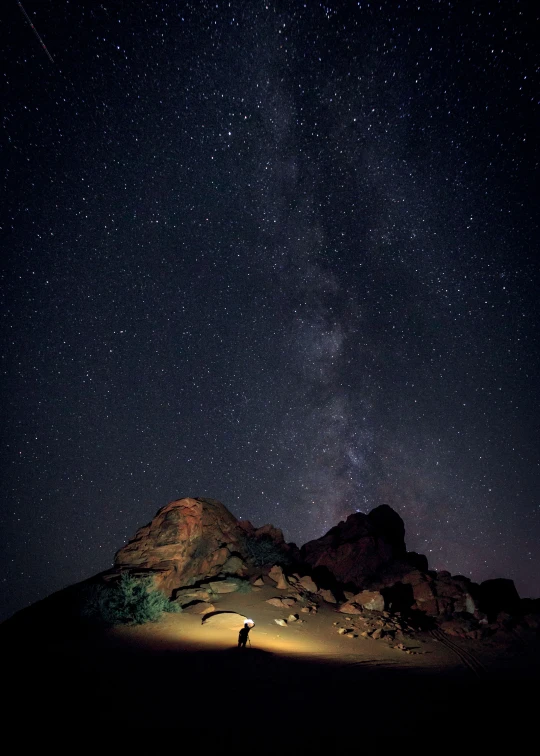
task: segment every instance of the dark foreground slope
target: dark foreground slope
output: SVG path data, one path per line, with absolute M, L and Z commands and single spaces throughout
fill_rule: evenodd
M 278 746 L 280 733 L 291 731 L 299 740 L 314 733 L 346 738 L 353 732 L 398 737 L 415 737 L 471 730 L 487 736 L 509 734 L 532 720 L 537 711 L 537 680 L 481 680 L 467 676 L 428 675 L 374 665 L 359 666 L 292 659 L 252 648 L 244 653 L 233 647 L 224 651 L 151 651 L 104 642 L 87 646 L 82 654 L 79 649 L 39 649 L 11 651 L 11 675 L 5 678 L 5 690 L 9 691 L 6 722 L 10 722 L 23 711 L 30 722 L 54 728 L 73 723 L 97 728 L 172 727 L 185 736 L 194 732 L 206 737 L 227 732 L 237 736 L 255 730 Z
M 324 605 L 293 638 L 291 627 L 283 630 L 274 623 L 263 594 L 223 598 L 222 609 L 234 608 L 257 618 L 251 646 L 244 651 L 236 649 L 234 632 L 223 643 L 202 645 L 198 640 L 202 620 L 186 614 L 165 616 L 164 622 L 131 629 L 95 632 L 56 625 L 53 634 L 35 618 L 34 628 L 18 634 L 13 623 L 0 633 L 5 659 L 3 682 L 8 695 L 4 714 L 8 729 L 22 718 L 44 731 L 75 727 L 96 732 L 113 728 L 130 732 L 135 728 L 174 728 L 184 744 L 190 738 L 202 748 L 220 742 L 227 753 L 243 746 L 263 752 L 326 740 L 334 744 L 357 743 L 366 739 L 411 738 L 432 744 L 469 733 L 489 737 L 518 734 L 536 713 L 539 663 L 538 645 L 514 649 L 507 664 L 483 664 L 479 676 L 428 634 L 420 633 L 406 643 L 423 654 L 411 658 L 371 639 L 344 640 L 332 627 L 340 615 L 331 607 Z M 294 642 L 327 644 L 327 657 L 294 653 Z M 481 648 L 470 641 L 464 648 Z

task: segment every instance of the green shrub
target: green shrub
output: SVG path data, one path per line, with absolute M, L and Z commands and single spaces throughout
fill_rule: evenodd
M 246 537 L 243 544 L 245 552 L 249 561 L 256 566 L 271 566 L 276 564 L 282 566 L 287 566 L 291 561 L 289 555 L 277 546 L 271 538 L 267 536 L 263 536 L 259 538 L 252 538 Z
M 155 587 L 153 576 L 136 577 L 124 571 L 117 582 L 92 586 L 83 603 L 82 614 L 92 621 L 102 625 L 111 626 L 124 624 L 135 625 L 157 621 L 164 612 L 175 612 L 180 610 L 176 604 L 170 602 L 166 596 Z
M 238 586 L 236 592 L 242 594 L 246 594 L 251 592 L 252 587 L 249 581 L 234 577 L 227 577 L 228 582 L 234 582 Z

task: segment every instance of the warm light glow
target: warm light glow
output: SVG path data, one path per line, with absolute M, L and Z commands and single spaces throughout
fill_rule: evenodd
M 201 624 L 197 616 L 186 614 L 167 614 L 157 623 L 134 627 L 115 628 L 113 632 L 140 645 L 158 649 L 194 651 L 201 650 L 224 650 L 236 648 L 238 640 L 238 629 Z M 281 628 L 264 621 L 257 623 L 251 620 L 256 628 L 250 635 L 251 648 L 282 655 L 307 656 L 321 660 L 330 660 L 342 657 L 343 650 L 334 647 L 323 636 L 310 636 L 292 627 Z M 346 647 L 349 654 L 353 652 L 361 657 L 372 648 L 361 642 L 353 648 Z

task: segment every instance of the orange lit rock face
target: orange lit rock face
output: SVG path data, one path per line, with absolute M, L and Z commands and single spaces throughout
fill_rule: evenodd
M 285 544 L 282 531 L 268 524 L 256 529 L 249 521 L 238 521 L 221 502 L 213 499 L 188 497 L 171 502 L 159 510 L 151 522 L 138 530 L 133 539 L 115 554 L 115 574 L 118 569 L 129 569 L 135 572 L 150 572 L 155 578 L 156 586 L 170 595 L 177 589 L 222 574 L 242 577 L 249 576 L 252 566 L 246 545 L 248 541 L 270 540 L 287 555 L 297 548 L 290 544 Z
M 241 543 L 244 533 L 231 513 L 220 502 L 209 499 L 184 498 L 170 503 L 161 509 L 149 524 L 139 529 L 133 539 L 115 555 L 115 566 L 150 570 L 155 574 L 158 587 L 168 592 L 201 579 L 218 575 L 233 553 L 241 551 Z

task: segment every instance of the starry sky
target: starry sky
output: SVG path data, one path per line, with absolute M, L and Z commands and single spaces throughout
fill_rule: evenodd
M 540 596 L 538 273 L 538 14 L 528 2 L 414 0 L 397 2 L 269 0 L 115 2 L 27 0 L 24 7 L 53 60 L 48 57 L 15 0 L 3 7 L 1 200 L 2 471 L 1 542 L 2 616 L 110 566 L 115 551 L 166 502 L 184 495 L 221 499 L 236 516 L 279 526 L 298 544 L 319 536 L 350 513 L 389 503 L 405 518 L 407 547 L 427 554 L 432 567 L 481 579 L 511 577 L 523 596 Z

